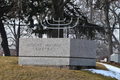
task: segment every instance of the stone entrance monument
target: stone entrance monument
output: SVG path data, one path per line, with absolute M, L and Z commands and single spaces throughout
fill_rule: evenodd
M 64 27 L 63 28 L 59 26 L 70 26 L 69 25 L 70 23 L 66 24 L 58 24 L 58 28 L 54 27 L 48 27 L 43 25 L 44 27 L 45 28 L 58 29 L 58 38 L 38 38 L 20 39 L 19 50 L 19 65 L 37 65 L 45 67 L 57 67 L 61 68 L 76 69 L 80 69 L 78 68 L 82 66 L 95 67 L 96 65 L 96 43 L 95 41 L 83 40 L 77 39 L 63 38 L 59 38 L 59 29 L 64 29 Z M 57 25 L 55 24 L 51 24 L 47 21 L 46 21 L 48 24 L 52 26 Z M 59 18 L 59 21 L 54 21 L 59 23 L 62 22 Z M 72 28 L 77 25 L 76 24 L 72 27 L 68 27 L 68 28 Z M 71 20 L 70 22 L 72 22 Z
M 50 38 L 38 39 L 34 39 L 30 38 L 32 39 L 20 39 L 20 45 L 19 60 L 19 64 L 22 65 L 35 65 L 48 66 L 52 66 L 65 67 L 74 68 L 80 66 L 90 66 L 92 67 L 96 65 L 96 58 L 95 60 L 96 54 L 96 46 L 95 41 L 91 41 L 75 39 L 63 38 Z

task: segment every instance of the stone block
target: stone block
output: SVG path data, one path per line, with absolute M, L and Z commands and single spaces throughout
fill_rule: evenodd
M 59 66 L 95 66 L 96 62 L 95 60 L 96 54 L 96 42 L 94 41 L 83 40 L 77 39 L 61 38 L 42 38 L 44 39 L 40 38 L 28 38 L 26 39 L 20 39 L 19 56 L 19 64 L 22 65 L 44 65 L 46 66 L 51 65 L 56 66 L 54 65 Z
M 75 58 L 61 58 L 57 57 L 59 58 L 53 57 L 19 57 L 19 64 L 26 65 L 30 65 L 28 64 L 33 65 L 43 65 L 48 66 L 48 65 L 52 66 L 57 65 L 55 66 L 60 66 L 64 65 L 65 67 L 65 65 L 70 66 L 95 66 L 96 64 L 95 63 L 95 59 L 89 59 Z

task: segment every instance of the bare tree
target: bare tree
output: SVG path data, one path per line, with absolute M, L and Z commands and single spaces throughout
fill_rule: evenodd
M 15 48 L 17 53 L 16 54 L 18 56 L 19 55 L 17 51 L 19 45 L 18 45 L 18 39 L 19 39 L 18 31 L 19 31 L 19 19 L 10 19 L 10 20 L 8 20 L 4 23 L 5 24 L 5 29 L 7 30 L 8 41 L 9 41 L 9 47 Z M 28 30 L 28 26 L 23 21 L 21 21 L 21 24 L 22 24 L 20 28 L 20 37 L 22 37 L 22 38 L 29 38 L 29 37 L 32 37 L 32 31 L 31 30 Z M 25 25 L 23 25 L 24 23 Z M 23 26 L 22 25 L 23 25 Z
M 112 35 L 114 39 L 118 44 L 119 46 L 119 42 L 116 37 L 113 33 L 113 32 L 117 31 L 114 29 L 118 26 L 119 22 L 118 23 L 119 19 L 118 20 L 119 16 L 118 18 L 119 15 L 118 10 L 120 10 L 119 1 L 117 0 L 96 0 L 92 1 L 94 0 L 89 0 L 88 3 L 87 7 L 85 6 L 86 2 L 87 1 L 79 1 L 79 4 L 78 5 L 83 9 L 81 9 L 83 13 L 87 16 L 88 16 L 90 22 L 95 23 L 99 25 L 107 27 L 106 31 L 106 35 L 102 37 L 104 37 L 104 41 L 105 39 L 107 43 L 108 41 L 109 49 L 108 47 L 109 51 L 109 55 L 108 53 L 109 59 L 110 57 L 110 55 L 113 54 L 113 47 L 116 45 L 113 45 L 112 40 L 113 40 L 112 37 Z M 110 63 L 110 59 L 108 60 Z M 101 39 L 100 37 L 99 39 Z M 82 5 L 83 4 L 85 5 Z

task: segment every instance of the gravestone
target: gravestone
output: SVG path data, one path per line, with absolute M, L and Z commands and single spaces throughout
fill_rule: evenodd
M 19 65 L 31 65 L 48 66 L 61 66 L 66 67 L 64 66 L 70 67 L 75 66 L 73 67 L 80 66 L 95 66 L 96 64 L 96 58 L 95 60 L 96 54 L 96 45 L 95 41 L 82 40 L 78 39 L 61 38 L 28 38 L 26 39 L 20 39 L 19 56 Z

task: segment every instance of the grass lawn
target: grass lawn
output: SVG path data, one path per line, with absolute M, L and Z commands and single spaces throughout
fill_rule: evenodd
M 96 62 L 96 69 L 104 70 L 108 70 L 104 65 L 98 64 Z
M 45 68 L 30 66 L 19 66 L 18 63 L 18 57 L 0 57 L 0 80 L 117 80 L 114 78 L 107 77 L 100 75 L 91 73 L 90 71 L 76 70 L 67 70 L 53 69 Z M 97 64 L 97 68 L 100 69 L 106 69 L 105 67 Z

